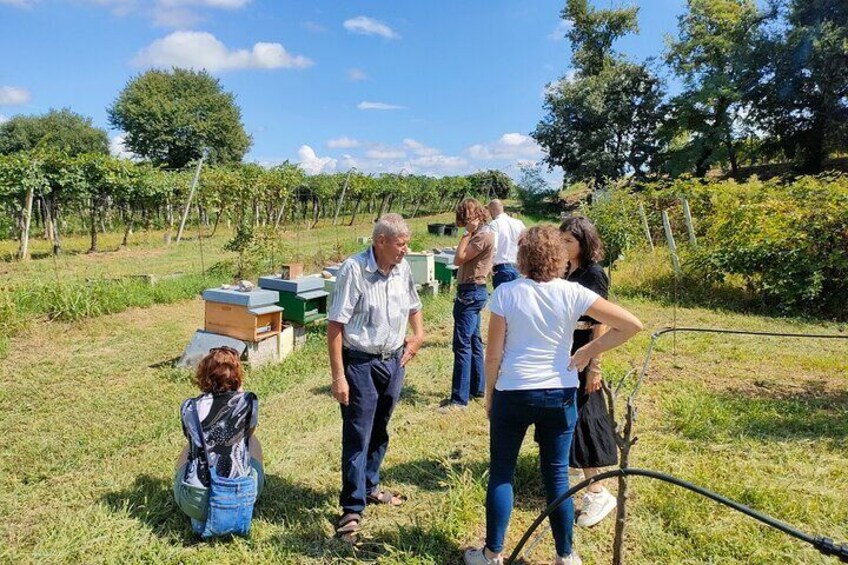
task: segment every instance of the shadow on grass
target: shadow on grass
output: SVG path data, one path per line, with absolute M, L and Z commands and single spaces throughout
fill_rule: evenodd
M 148 366 L 148 368 L 155 369 L 161 369 L 166 368 L 168 369 L 175 368 L 176 363 L 178 362 L 181 357 L 177 356 L 172 358 L 160 361 L 152 364 Z
M 287 529 L 291 528 L 303 541 L 316 536 L 320 539 L 326 538 L 324 526 L 327 520 L 334 520 L 329 509 L 337 496 L 335 491 L 318 491 L 292 482 L 274 475 L 266 475 L 265 484 L 254 509 L 254 518 L 285 525 Z M 189 520 L 175 503 L 171 481 L 144 474 L 136 478 L 131 488 L 106 494 L 101 500 L 113 511 L 120 513 L 126 512 L 133 518 L 147 525 L 155 535 L 188 546 L 202 542 L 191 530 Z
M 666 408 L 672 427 L 688 439 L 705 440 L 744 438 L 758 438 L 770 441 L 781 440 L 832 440 L 843 442 L 848 436 L 848 391 L 825 390 L 822 386 L 807 386 L 788 389 L 777 385 L 767 385 L 758 390 L 739 390 L 712 392 L 702 388 L 681 392 L 666 401 Z
M 381 473 L 384 480 L 393 484 L 412 484 L 423 490 L 434 492 L 448 490 L 448 477 L 460 475 L 467 470 L 474 477 L 482 477 L 489 472 L 489 461 L 462 462 L 436 459 L 419 459 L 384 468 Z M 537 453 L 521 453 L 518 459 L 514 479 L 514 503 L 517 508 L 542 511 L 546 506 L 544 485 L 539 466 L 539 458 Z
M 191 530 L 189 519 L 184 515 L 175 502 L 171 481 L 145 474 L 137 477 L 131 488 L 106 494 L 101 500 L 113 511 L 119 513 L 125 512 L 135 519 L 147 525 L 155 535 L 186 545 L 194 545 L 200 541 Z
M 385 529 L 375 532 L 373 536 L 366 538 L 357 549 L 358 557 L 374 559 L 379 561 L 381 557 L 393 557 L 397 560 L 420 560 L 442 564 L 462 564 L 462 549 L 448 533 L 436 527 L 430 527 L 420 524 L 412 525 L 399 525 L 393 529 Z

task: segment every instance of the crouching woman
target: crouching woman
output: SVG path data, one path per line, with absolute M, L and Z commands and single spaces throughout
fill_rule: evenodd
M 261 445 L 253 434 L 258 420 L 258 401 L 256 395 L 242 390 L 243 372 L 237 351 L 227 346 L 211 349 L 200 363 L 196 375 L 196 382 L 201 392 L 199 396 L 183 401 L 180 412 L 183 432 L 188 442 L 178 459 L 173 488 L 178 507 L 191 519 L 193 531 L 204 538 L 232 535 L 245 535 L 249 533 L 255 501 L 264 484 L 264 474 Z

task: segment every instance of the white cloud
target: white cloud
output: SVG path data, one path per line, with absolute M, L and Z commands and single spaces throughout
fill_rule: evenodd
M 27 104 L 31 99 L 31 95 L 29 91 L 23 88 L 10 86 L 0 86 L 0 105 L 20 105 Z
M 427 156 L 412 159 L 407 162 L 408 166 L 414 170 L 421 171 L 425 174 L 438 174 L 457 174 L 464 171 L 468 168 L 469 164 L 467 160 L 461 157 L 438 154 Z
M 549 40 L 556 41 L 561 41 L 565 39 L 565 35 L 573 26 L 573 21 L 566 19 L 561 19 L 558 24 L 554 31 L 553 31 L 547 36 Z
M 421 157 L 439 155 L 440 151 L 435 148 L 429 147 L 411 138 L 405 138 L 403 141 L 403 146 L 404 148 Z
M 34 4 L 36 0 L 0 0 L 0 4 L 10 5 L 25 8 L 30 7 Z
M 365 80 L 369 77 L 362 69 L 356 68 L 350 68 L 346 73 L 349 80 L 356 82 Z
M 381 160 L 391 160 L 404 159 L 406 156 L 406 152 L 400 149 L 395 148 L 378 146 L 378 147 L 373 148 L 366 151 L 366 157 L 370 159 Z
M 308 145 L 302 145 L 298 151 L 298 156 L 301 166 L 307 174 L 313 175 L 323 172 L 334 172 L 338 161 L 330 157 L 321 157 L 317 156 L 314 150 Z
M 381 102 L 361 101 L 357 106 L 358 109 L 363 110 L 396 110 L 405 109 L 405 106 L 390 104 Z
M 500 139 L 494 143 L 484 144 L 475 144 L 468 148 L 468 153 L 473 159 L 480 160 L 506 160 L 529 159 L 538 159 L 542 157 L 543 153 L 541 149 L 535 141 L 529 136 L 519 133 L 512 132 L 502 135 Z
M 360 168 L 357 159 L 352 156 L 348 154 L 344 154 L 341 159 L 339 166 L 339 170 L 348 170 L 355 167 L 358 169 Z
M 381 36 L 387 39 L 400 39 L 401 36 L 384 23 L 374 19 L 364 16 L 360 16 L 346 20 L 343 24 L 344 28 L 353 33 L 367 35 Z
M 314 63 L 304 56 L 290 54 L 280 43 L 256 43 L 251 50 L 244 49 L 232 50 L 210 33 L 204 32 L 178 31 L 155 41 L 140 51 L 133 62 L 135 65 L 165 68 L 174 67 L 185 67 L 208 70 L 212 72 L 239 69 L 307 68 Z
M 156 26 L 174 28 L 187 28 L 192 27 L 203 21 L 203 17 L 196 11 L 184 8 L 159 8 L 153 11 L 153 21 Z
M 2 114 L 0 114 L 0 124 L 5 123 L 3 122 L 9 121 L 9 118 L 6 116 Z
M 356 139 L 350 138 L 344 136 L 337 138 L 331 139 L 326 142 L 327 148 L 339 148 L 344 149 L 355 148 L 360 146 L 360 142 Z
M 110 138 L 109 150 L 112 155 L 117 157 L 131 159 L 138 157 L 126 148 L 125 141 L 126 133 L 120 133 Z

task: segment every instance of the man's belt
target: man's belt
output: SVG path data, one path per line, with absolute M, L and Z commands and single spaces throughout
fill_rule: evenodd
M 369 360 L 379 359 L 383 361 L 391 360 L 400 357 L 405 349 L 401 347 L 393 351 L 385 353 L 371 353 L 350 349 L 344 349 L 343 353 L 351 359 Z
M 496 269 L 510 266 L 512 267 L 516 267 L 516 263 L 507 262 L 505 263 L 499 263 L 494 265 L 492 269 Z

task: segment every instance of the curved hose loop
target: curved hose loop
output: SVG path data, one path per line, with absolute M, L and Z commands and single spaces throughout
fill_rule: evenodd
M 830 538 L 810 536 L 788 525 L 717 494 L 667 474 L 646 470 L 630 468 L 621 468 L 598 474 L 590 479 L 583 480 L 552 502 L 527 530 L 510 556 L 506 563 L 515 563 L 527 542 L 541 523 L 563 502 L 592 483 L 612 477 L 642 476 L 664 481 L 692 491 L 700 495 L 720 503 L 760 521 L 767 525 L 812 545 L 823 554 L 839 557 L 842 562 L 848 563 L 848 544 L 838 545 Z M 679 332 L 702 333 L 819 339 L 848 339 L 848 335 L 750 331 L 712 328 L 677 327 L 665 327 L 653 333 L 634 389 L 629 396 L 627 402 L 631 403 L 638 392 L 647 373 L 654 349 L 659 338 L 666 334 Z M 636 371 L 634 367 L 626 373 L 615 386 L 615 394 L 620 391 L 625 381 Z
M 554 500 L 537 518 L 523 536 L 506 562 L 513 565 L 520 555 L 523 548 L 540 524 L 557 508 L 566 500 L 592 483 L 598 481 L 613 477 L 630 476 L 640 476 L 660 480 L 691 491 L 731 508 L 801 541 L 813 546 L 817 550 L 825 555 L 838 557 L 843 563 L 848 563 L 848 544 L 842 545 L 836 544 L 832 539 L 820 536 L 811 536 L 787 524 L 720 495 L 684 480 L 656 471 L 633 468 L 617 469 L 601 473 L 591 478 L 580 482 Z

